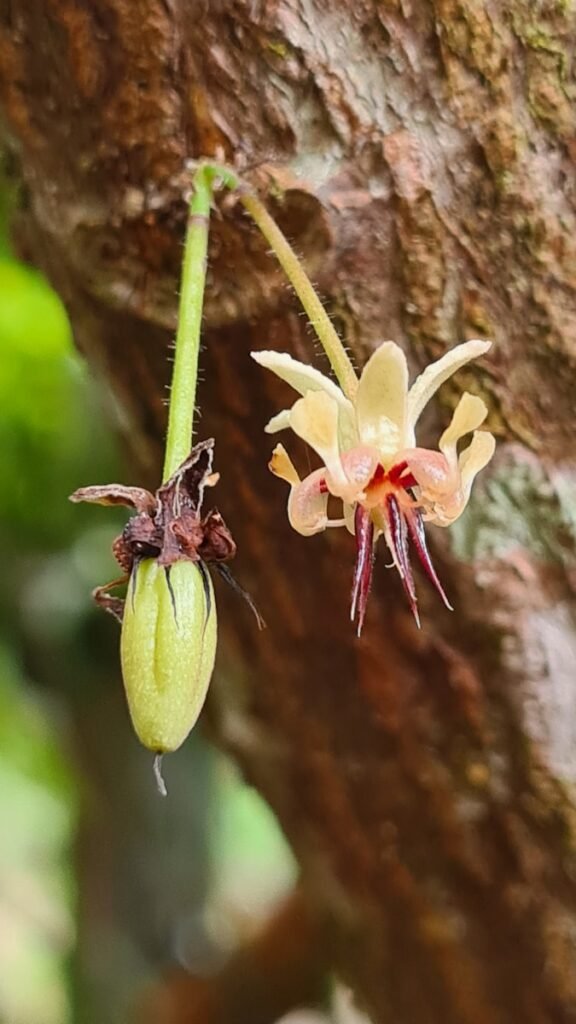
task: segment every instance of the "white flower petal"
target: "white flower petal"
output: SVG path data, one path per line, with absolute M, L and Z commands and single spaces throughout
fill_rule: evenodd
M 290 424 L 295 433 L 314 449 L 321 458 L 334 481 L 346 485 L 347 480 L 341 463 L 338 440 L 338 405 L 326 393 L 310 391 L 293 406 L 290 417 Z
M 283 410 L 272 417 L 264 429 L 266 433 L 272 434 L 288 428 L 290 427 L 290 418 L 291 410 Z
M 465 509 L 469 499 L 473 482 L 476 476 L 487 464 L 493 456 L 495 448 L 495 438 L 487 431 L 476 431 L 473 436 L 472 442 L 461 454 L 458 460 L 457 475 L 457 485 L 452 492 L 445 495 L 439 500 L 430 502 L 428 514 L 424 518 L 437 525 L 444 527 L 450 526 L 458 519 Z
M 487 465 L 493 456 L 496 445 L 495 437 L 488 431 L 476 431 L 473 436 L 472 442 L 461 454 L 458 462 L 461 480 L 461 485 L 467 503 L 475 476 Z
M 287 383 L 303 396 L 310 392 L 324 392 L 337 404 L 339 435 L 343 448 L 351 447 L 356 440 L 354 409 L 350 401 L 332 380 L 310 365 L 299 362 L 286 353 L 271 351 L 251 352 L 252 358 L 260 365 L 270 370 Z
M 465 392 L 461 397 L 455 410 L 449 425 L 440 438 L 439 447 L 450 463 L 455 466 L 457 461 L 457 443 L 463 436 L 476 430 L 484 421 L 488 413 L 488 409 L 482 399 L 469 393 Z
M 381 344 L 366 363 L 359 382 L 356 399 L 356 417 L 359 436 L 362 443 L 378 448 L 383 458 L 391 456 L 399 449 L 404 430 L 408 376 L 406 360 L 403 352 L 396 343 L 389 341 Z
M 291 386 L 302 395 L 311 390 L 322 390 L 329 394 L 335 401 L 344 396 L 336 384 L 329 378 L 312 366 L 301 362 L 284 352 L 268 351 L 251 352 L 252 358 L 260 365 L 270 370 Z
M 341 460 L 346 476 L 355 492 L 363 492 L 372 479 L 380 461 L 380 454 L 377 448 L 359 445 L 342 455 Z
M 320 469 L 315 471 L 298 484 L 292 487 L 288 503 L 288 516 L 290 524 L 294 530 L 304 536 L 311 536 L 326 529 L 329 524 L 327 513 L 328 492 L 322 491 L 320 486 L 325 472 Z
M 407 427 L 409 431 L 413 429 L 424 407 L 442 384 L 468 362 L 486 353 L 491 346 L 491 342 L 482 340 L 471 340 L 453 348 L 438 360 L 428 366 L 415 381 L 408 394 L 407 415 Z M 407 441 L 406 446 L 410 446 L 411 442 Z
M 323 486 L 325 471 L 321 467 L 301 481 L 289 455 L 282 445 L 278 444 L 273 451 L 269 464 L 269 468 L 273 474 L 291 484 L 288 502 L 288 517 L 290 524 L 294 530 L 304 536 L 310 536 L 322 531 L 329 525 L 327 514 L 328 493 Z

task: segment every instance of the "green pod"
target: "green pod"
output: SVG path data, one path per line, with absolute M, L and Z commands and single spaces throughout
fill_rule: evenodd
M 123 678 L 131 717 L 135 731 L 145 747 L 159 754 L 175 751 L 183 743 L 197 720 L 204 703 L 214 664 L 217 638 L 217 621 L 212 582 L 206 569 L 193 562 L 177 562 L 168 572 L 152 558 L 141 561 L 130 581 L 124 612 L 121 637 L 121 658 Z

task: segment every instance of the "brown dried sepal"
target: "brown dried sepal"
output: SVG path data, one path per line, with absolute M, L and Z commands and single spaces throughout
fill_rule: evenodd
M 117 484 L 84 487 L 75 491 L 69 499 L 74 502 L 88 502 L 106 505 L 124 505 L 136 511 L 113 543 L 113 553 L 125 576 L 111 583 L 95 589 L 93 596 L 99 605 L 121 620 L 124 600 L 110 596 L 108 591 L 127 582 L 135 565 L 141 558 L 154 558 L 167 569 L 179 561 L 208 562 L 222 563 L 233 558 L 236 552 L 236 545 L 220 513 L 213 508 L 202 518 L 201 511 L 205 487 L 216 484 L 218 477 L 212 470 L 214 439 L 209 439 L 195 446 L 188 457 L 168 480 L 153 494 L 145 489 Z
M 129 575 L 123 575 L 123 576 L 105 585 L 96 587 L 92 592 L 92 596 L 95 602 L 103 609 L 111 614 L 120 622 L 122 623 L 125 600 L 122 598 L 112 596 L 109 592 L 115 588 L 125 586 L 129 580 Z

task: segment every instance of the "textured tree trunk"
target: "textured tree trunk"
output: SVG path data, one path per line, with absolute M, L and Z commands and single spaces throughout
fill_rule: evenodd
M 306 897 L 327 930 L 330 959 L 374 1020 L 404 1024 L 538 1024 L 576 1020 L 576 843 L 573 788 L 576 779 L 575 474 L 576 259 L 573 4 L 525 0 L 211 0 L 0 0 L 0 58 L 5 121 L 21 165 L 26 201 L 17 225 L 21 246 L 48 274 L 68 305 L 79 347 L 114 389 L 125 411 L 129 442 L 149 482 L 159 469 L 184 217 L 187 158 L 220 153 L 263 189 L 271 170 L 284 191 L 270 206 L 302 255 L 359 365 L 383 337 L 402 342 L 414 370 L 465 337 L 490 336 L 496 343 L 482 367 L 459 376 L 490 404 L 490 427 L 500 436 L 499 452 L 462 523 L 431 538 L 438 567 L 456 609 L 451 616 L 419 579 L 424 628 L 418 633 L 382 551 L 363 638 L 357 641 L 347 620 L 353 545 L 343 530 L 305 540 L 289 531 L 284 487 L 265 470 L 271 445 L 261 428 L 288 393 L 247 357 L 252 348 L 286 348 L 309 362 L 315 357 L 310 332 L 264 243 L 237 207 L 225 202 L 213 228 L 204 342 L 200 435 L 216 437 L 220 506 L 240 545 L 235 573 L 250 590 L 269 623 L 262 635 L 235 598 L 220 592 L 221 643 L 209 714 L 215 733 L 274 808 L 299 859 Z M 446 423 L 455 399 L 448 385 L 419 442 L 431 442 Z

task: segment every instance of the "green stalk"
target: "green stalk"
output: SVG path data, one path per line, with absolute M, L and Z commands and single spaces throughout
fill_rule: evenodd
M 210 211 L 215 171 L 210 165 L 202 164 L 196 172 L 193 181 L 193 193 L 189 207 L 181 280 L 178 322 L 175 344 L 175 355 L 170 398 L 163 481 L 168 479 L 189 454 L 192 443 L 199 352 L 206 269 Z
M 286 238 L 257 196 L 246 187 L 234 173 L 227 168 L 218 165 L 208 164 L 216 177 L 228 188 L 238 193 L 239 199 L 262 233 L 291 283 L 323 347 L 334 372 L 344 393 L 352 400 L 355 396 L 358 382 L 356 373 L 348 355 L 299 259 Z
M 299 298 L 311 324 L 321 343 L 343 391 L 352 400 L 355 396 L 358 380 L 351 361 L 316 292 L 300 261 L 282 232 L 259 199 L 254 194 L 240 191 L 239 196 L 240 200 L 266 239 Z

